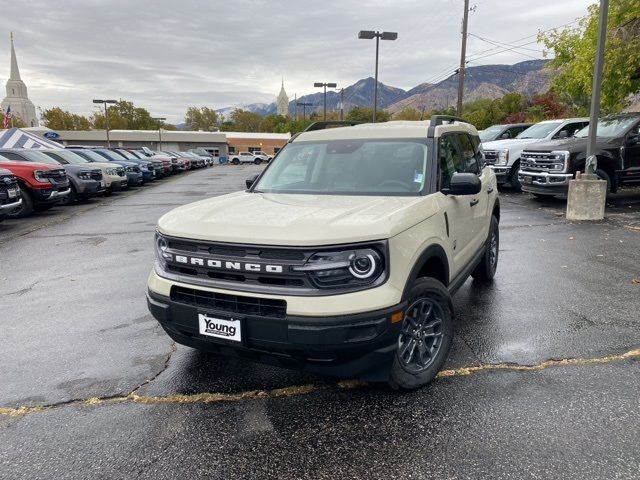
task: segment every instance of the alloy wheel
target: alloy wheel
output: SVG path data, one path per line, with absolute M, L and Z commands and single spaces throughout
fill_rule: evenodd
M 398 357 L 404 368 L 411 373 L 419 373 L 425 370 L 433 363 L 442 344 L 443 333 L 442 328 L 444 313 L 439 303 L 431 298 L 425 297 L 415 301 L 406 310 L 401 332 L 398 341 Z

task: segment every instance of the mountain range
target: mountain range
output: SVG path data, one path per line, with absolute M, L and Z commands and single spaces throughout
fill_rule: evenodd
M 549 87 L 552 71 L 545 68 L 547 60 L 530 60 L 511 65 L 487 65 L 466 67 L 464 102 L 487 98 L 492 99 L 501 97 L 510 92 L 516 92 L 528 96 L 546 91 Z M 378 106 L 391 113 L 395 113 L 405 108 L 425 109 L 442 108 L 455 105 L 457 97 L 458 76 L 454 74 L 439 82 L 435 83 L 423 83 L 407 90 L 391 86 L 378 82 Z M 371 108 L 375 83 L 373 77 L 367 77 L 343 89 L 345 112 L 356 106 Z M 276 110 L 276 101 L 270 104 L 262 103 L 244 104 L 217 110 L 218 113 L 226 117 L 237 107 L 263 115 L 275 114 Z M 312 104 L 305 109 L 308 116 L 312 111 L 323 112 L 323 91 L 298 97 L 297 101 Z M 341 91 L 327 91 L 327 111 L 340 110 Z M 295 99 L 289 102 L 289 113 L 292 117 L 296 111 Z M 302 115 L 302 107 L 298 107 L 298 114 Z

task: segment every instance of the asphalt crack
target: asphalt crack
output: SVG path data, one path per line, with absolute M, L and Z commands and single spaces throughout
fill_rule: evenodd
M 360 389 L 369 386 L 367 382 L 352 380 L 339 381 L 334 384 L 309 384 L 286 387 L 268 390 L 252 390 L 235 393 L 206 392 L 190 394 L 174 394 L 162 396 L 137 395 L 137 390 L 157 378 L 166 368 L 136 388 L 128 394 L 73 400 L 59 403 L 35 406 L 5 407 L 0 407 L 0 416 L 17 417 L 72 406 L 85 406 L 108 405 L 127 403 L 134 403 L 151 405 L 168 404 L 205 404 L 301 396 L 324 391 L 340 391 Z M 537 364 L 527 365 L 508 363 L 487 364 L 443 370 L 437 374 L 436 379 L 468 376 L 488 371 L 534 372 L 556 367 L 598 365 L 634 359 L 640 359 L 640 347 L 622 354 L 583 358 L 550 359 Z M 167 367 L 173 351 L 171 351 L 166 362 Z

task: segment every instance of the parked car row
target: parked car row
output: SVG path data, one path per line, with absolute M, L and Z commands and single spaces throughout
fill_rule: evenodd
M 589 118 L 571 118 L 542 121 L 527 128 L 513 138 L 502 136 L 513 127 L 519 128 L 523 125 L 495 125 L 483 131 L 481 137 L 488 138 L 497 135 L 498 139 L 491 141 L 482 141 L 486 164 L 494 170 L 499 185 L 509 183 L 517 191 L 525 191 L 540 197 L 566 196 L 569 182 L 586 164 L 589 127 Z M 600 178 L 607 181 L 609 193 L 615 193 L 621 185 L 640 183 L 640 113 L 629 113 L 601 118 L 598 122 L 597 139 L 595 154 L 597 162 L 595 171 Z
M 44 211 L 56 205 L 67 205 L 99 195 L 109 194 L 132 187 L 137 187 L 164 177 L 188 170 L 213 165 L 212 160 L 186 152 L 157 152 L 132 149 L 74 146 L 63 149 L 0 149 L 0 221 L 7 217 L 18 218 L 26 217 L 35 211 Z

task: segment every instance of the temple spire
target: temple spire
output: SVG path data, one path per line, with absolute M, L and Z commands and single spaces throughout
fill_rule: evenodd
M 10 76 L 10 80 L 21 80 L 15 51 L 14 44 L 14 36 L 13 32 L 10 33 L 11 47 L 11 63 Z

